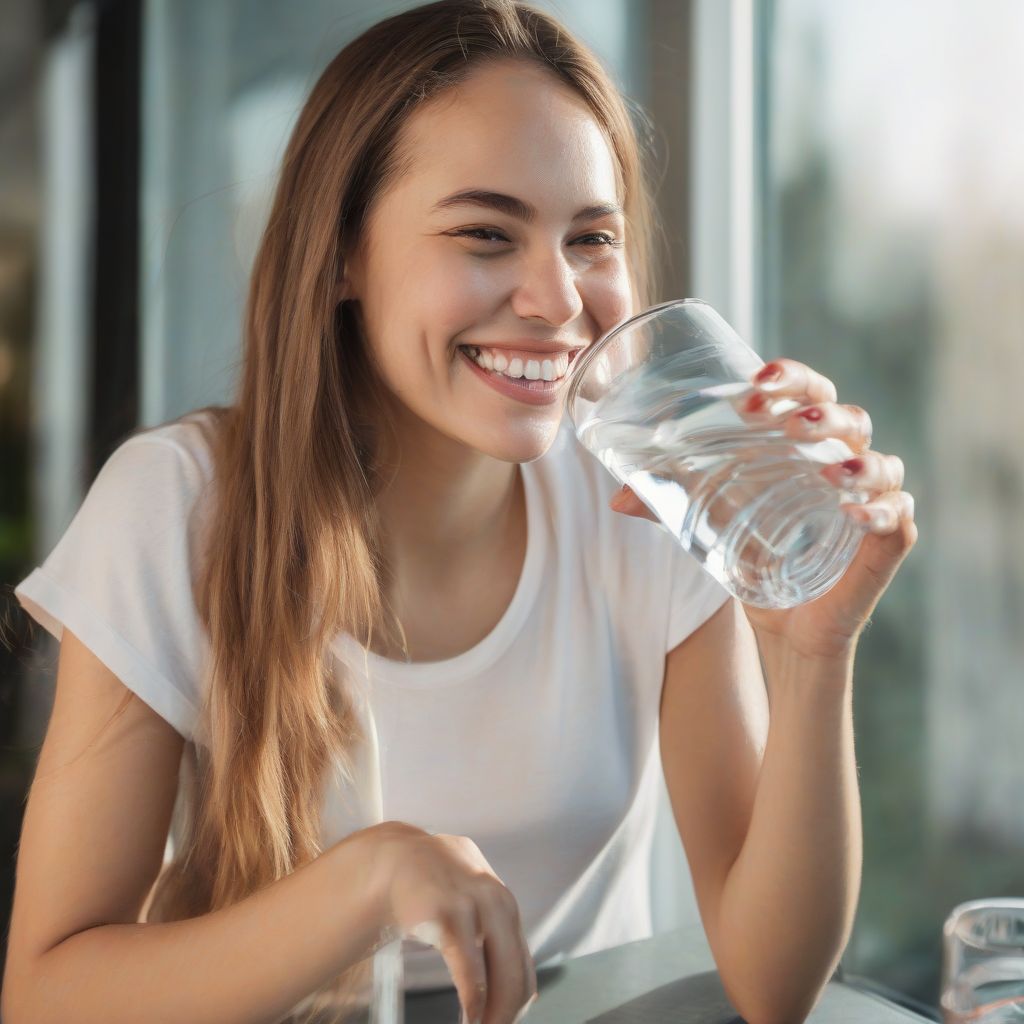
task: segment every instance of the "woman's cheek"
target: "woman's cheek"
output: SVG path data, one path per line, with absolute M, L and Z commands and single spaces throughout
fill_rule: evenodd
M 489 313 L 495 304 L 499 303 L 508 286 L 508 271 L 498 266 L 496 262 L 477 259 L 463 252 L 446 256 L 433 262 L 432 272 L 423 276 L 420 291 L 421 300 L 425 308 L 431 308 L 441 322 L 457 323 Z
M 581 292 L 585 308 L 601 335 L 636 312 L 629 272 L 624 260 L 617 258 L 607 266 L 593 268 L 592 275 L 588 275 Z

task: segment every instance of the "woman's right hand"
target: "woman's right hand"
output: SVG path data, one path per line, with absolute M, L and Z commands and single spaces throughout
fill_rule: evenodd
M 537 995 L 535 967 L 522 931 L 517 900 L 492 869 L 474 842 L 465 836 L 434 835 L 403 822 L 385 822 L 366 831 L 373 834 L 377 891 L 383 896 L 385 930 L 420 939 L 436 946 L 446 962 L 468 1022 L 487 1024 L 513 1024 Z

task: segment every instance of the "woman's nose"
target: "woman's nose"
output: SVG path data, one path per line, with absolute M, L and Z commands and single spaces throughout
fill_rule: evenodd
M 575 320 L 584 309 L 574 272 L 561 254 L 546 254 L 526 260 L 523 267 L 523 275 L 512 297 L 512 309 L 520 318 L 541 318 L 553 327 L 560 327 Z

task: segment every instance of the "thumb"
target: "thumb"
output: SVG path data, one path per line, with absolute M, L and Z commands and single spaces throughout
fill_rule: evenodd
M 610 501 L 610 506 L 617 511 L 623 511 L 629 507 L 634 496 L 628 485 L 622 485 L 618 491 L 616 491 Z
M 644 518 L 656 522 L 657 518 L 637 495 L 627 485 L 623 485 L 608 502 L 613 510 L 627 515 Z

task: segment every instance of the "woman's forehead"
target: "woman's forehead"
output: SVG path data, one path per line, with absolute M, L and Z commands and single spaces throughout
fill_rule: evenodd
M 605 134 L 586 102 L 549 72 L 517 61 L 486 65 L 415 112 L 407 124 L 401 146 L 404 185 L 417 204 L 432 206 L 445 195 L 473 188 L 518 196 L 543 213 L 548 209 L 595 204 L 619 202 L 616 161 Z

